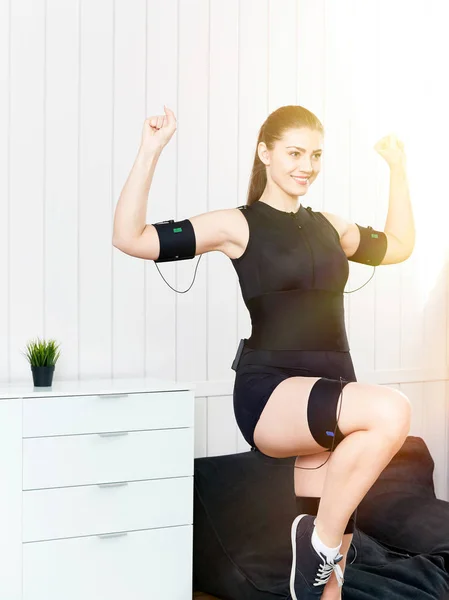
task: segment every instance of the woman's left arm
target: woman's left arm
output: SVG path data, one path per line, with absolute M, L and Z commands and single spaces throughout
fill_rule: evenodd
M 406 170 L 406 162 L 403 144 L 395 136 L 391 135 L 380 140 L 374 147 L 377 151 L 389 164 L 390 170 L 389 202 L 388 211 L 383 233 L 386 235 L 387 247 L 385 255 L 379 265 L 391 264 L 403 262 L 411 255 L 415 242 L 415 229 Z M 323 213 L 339 232 L 341 245 L 346 255 L 349 259 L 356 253 L 360 243 L 360 231 L 358 226 L 334 215 Z
M 415 228 L 405 164 L 392 164 L 390 168 L 389 204 L 384 231 L 387 237 L 387 252 L 381 264 L 389 264 L 401 262 L 407 259 L 412 253 L 415 243 Z

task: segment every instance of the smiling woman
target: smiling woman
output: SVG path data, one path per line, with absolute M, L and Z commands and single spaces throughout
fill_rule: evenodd
M 116 209 L 114 240 L 123 251 L 158 262 L 184 259 L 215 250 L 223 251 L 231 260 L 239 278 L 242 297 L 251 315 L 252 332 L 234 361 L 236 374 L 233 396 L 234 412 L 241 434 L 258 454 L 274 458 L 315 456 L 315 462 L 324 454 L 323 463 L 312 467 L 300 457 L 291 467 L 298 501 L 298 513 L 291 526 L 292 556 L 290 586 L 291 600 L 324 597 L 328 600 L 339 599 L 347 553 L 354 532 L 356 507 L 405 439 L 410 427 L 410 404 L 406 396 L 394 389 L 357 382 L 345 330 L 343 294 L 349 271 L 348 260 L 373 265 L 399 262 L 408 258 L 414 243 L 413 222 L 405 177 L 403 145 L 391 135 L 380 140 L 374 149 L 391 165 L 390 205 L 385 232 L 362 227 L 338 217 L 304 207 L 300 201 L 320 173 L 324 130 L 318 118 L 303 106 L 288 105 L 274 111 L 260 128 L 246 204 L 237 208 L 210 212 L 177 222 L 171 220 L 145 225 L 145 215 L 149 186 L 158 156 L 176 128 L 174 113 L 148 119 L 144 128 L 145 147 L 123 190 Z M 303 473 L 327 465 L 319 478 Z M 321 498 L 316 510 L 308 502 L 310 495 Z

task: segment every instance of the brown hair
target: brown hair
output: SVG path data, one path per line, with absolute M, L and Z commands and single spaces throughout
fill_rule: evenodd
M 257 149 L 260 142 L 264 142 L 269 150 L 273 149 L 275 142 L 281 139 L 286 131 L 292 128 L 299 128 L 304 127 L 324 133 L 324 129 L 320 121 L 312 112 L 301 106 L 297 105 L 287 105 L 279 108 L 270 114 L 260 128 L 258 137 L 253 165 L 248 188 L 247 200 L 246 205 L 250 205 L 260 198 L 265 188 L 267 180 L 266 173 L 266 166 L 259 158 Z

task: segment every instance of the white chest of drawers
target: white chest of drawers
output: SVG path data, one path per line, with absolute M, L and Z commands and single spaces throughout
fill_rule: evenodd
M 6 600 L 146 600 L 152 599 L 185 600 L 192 598 L 193 471 L 194 443 L 194 392 L 190 386 L 146 378 L 55 382 L 51 388 L 2 384 L 0 391 L 0 598 Z

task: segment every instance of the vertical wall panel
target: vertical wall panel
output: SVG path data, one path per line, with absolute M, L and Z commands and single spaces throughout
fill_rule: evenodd
M 447 32 L 447 4 L 432 0 L 424 12 L 415 4 L 411 5 L 409 25 L 404 33 L 406 54 L 401 62 L 401 86 L 404 100 L 399 110 L 397 119 L 407 133 L 406 141 L 409 149 L 408 168 L 414 204 L 417 234 L 416 246 L 414 254 L 415 269 L 410 279 L 413 283 L 413 289 L 405 289 L 406 279 L 402 281 L 403 291 L 402 304 L 406 308 L 414 296 L 421 300 L 413 321 L 403 331 L 424 330 L 420 340 L 422 347 L 415 365 L 432 367 L 445 365 L 445 349 L 447 330 L 445 290 L 447 273 L 447 253 L 448 249 L 447 222 L 449 211 L 446 193 L 442 192 L 447 186 L 447 153 L 442 149 L 449 127 L 448 106 L 449 92 L 445 78 L 441 76 L 443 70 L 442 57 L 447 55 L 449 48 Z M 425 114 L 431 115 L 431 123 L 427 126 L 418 125 Z M 416 31 L 418 27 L 425 44 L 416 44 Z M 416 73 L 420 73 L 419 85 L 416 85 Z M 412 348 L 419 344 L 409 343 Z
M 421 382 L 417 383 L 401 383 L 399 387 L 400 391 L 404 393 L 409 399 L 411 406 L 411 423 L 409 435 L 422 437 L 424 430 L 424 423 L 423 406 L 424 402 L 423 387 L 424 383 Z
M 208 420 L 207 427 L 207 443 L 208 455 L 213 456 L 237 452 L 237 440 L 235 418 L 232 408 L 232 404 L 227 396 L 215 396 L 207 399 L 208 408 L 207 409 L 207 416 Z
M 9 326 L 10 378 L 14 380 L 28 378 L 31 373 L 27 362 L 21 353 L 29 339 L 44 335 L 44 277 L 44 245 L 45 239 L 44 222 L 45 200 L 44 196 L 45 168 L 45 0 L 25 0 L 11 3 L 11 64 L 10 87 L 10 163 L 9 228 L 10 240 L 9 255 L 10 315 Z
M 58 366 L 69 377 L 78 378 L 78 221 L 78 151 L 79 113 L 78 108 L 79 74 L 80 2 L 46 0 L 45 73 L 45 148 L 44 163 L 45 175 L 44 192 L 45 196 L 44 209 L 44 335 L 61 341 L 61 353 Z M 62 265 L 61 256 L 65 257 Z
M 78 322 L 79 346 L 79 378 L 95 376 L 112 376 L 112 252 L 111 204 L 113 172 L 113 144 L 114 70 L 113 59 L 114 37 L 114 5 L 106 0 L 91 2 L 82 0 L 80 29 L 79 134 L 79 214 L 78 218 L 79 272 L 79 318 Z M 55 372 L 58 378 L 62 373 Z
M 10 270 L 9 251 L 10 234 L 9 227 L 9 194 L 10 174 L 9 169 L 10 157 L 9 153 L 10 135 L 10 82 L 9 78 L 10 52 L 10 16 L 9 9 L 11 5 L 7 2 L 1 2 L 0 7 L 0 212 L 1 216 L 0 223 L 0 279 L 3 283 L 0 298 L 0 382 L 9 382 L 10 360 L 10 346 L 9 327 L 10 315 L 9 311 L 10 301 L 9 268 Z
M 298 40 L 296 32 L 297 22 L 297 0 L 284 0 L 280 2 L 276 0 L 269 0 L 268 11 L 268 114 L 282 106 L 297 103 L 297 95 L 298 61 L 297 44 Z
M 194 452 L 195 459 L 196 458 L 207 456 L 207 433 L 208 429 L 207 424 L 207 398 L 197 396 L 195 399 L 195 429 Z
M 112 198 L 118 198 L 129 171 L 129 164 L 137 154 L 138 148 L 134 133 L 143 127 L 145 103 L 146 47 L 146 0 L 138 0 L 130 4 L 123 0 L 115 0 L 113 54 L 113 142 L 112 157 L 113 171 Z M 122 377 L 145 374 L 145 285 L 144 274 L 145 262 L 113 249 L 112 352 L 112 370 L 117 377 Z
M 436 495 L 440 498 L 447 498 L 448 489 L 447 472 L 447 450 L 448 446 L 447 431 L 447 412 L 446 389 L 446 382 L 425 382 L 423 385 L 423 429 L 422 436 L 428 447 L 435 464 L 434 478 Z
M 441 498 L 449 501 L 449 459 L 447 450 L 449 447 L 449 421 L 448 417 L 449 413 L 449 383 L 447 380 L 445 383 L 445 421 L 444 419 L 445 427 L 445 432 L 446 442 L 445 447 L 446 451 L 445 456 L 445 469 L 443 469 L 442 476 L 446 484 L 446 491 L 444 494 L 444 488 L 442 485 L 442 493 Z

